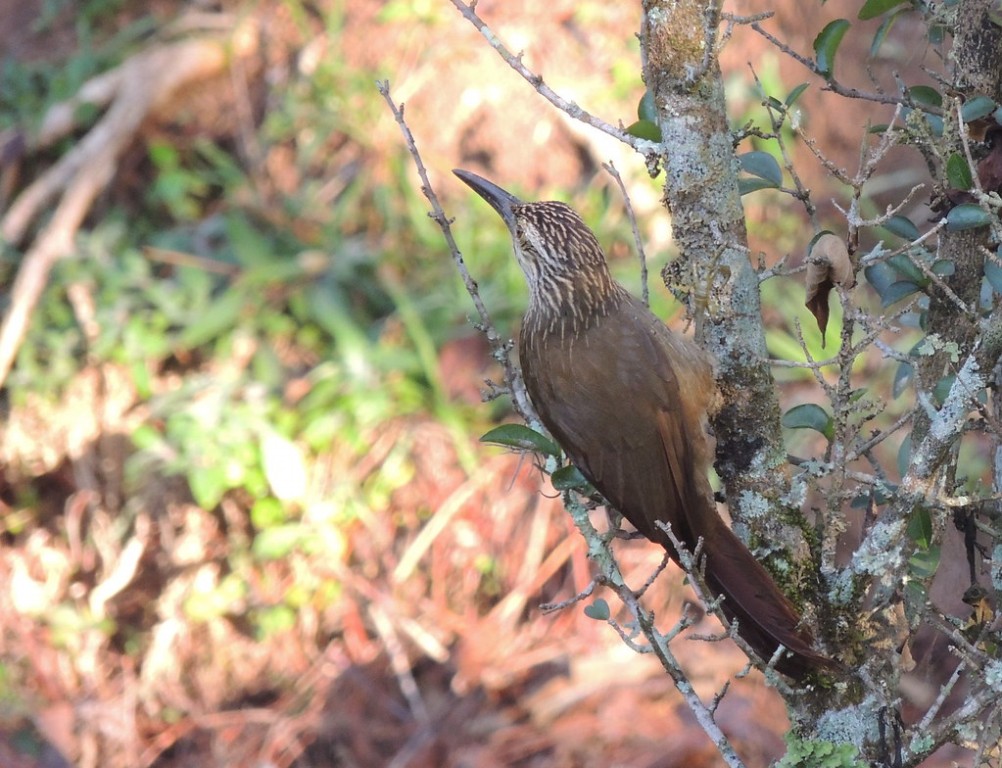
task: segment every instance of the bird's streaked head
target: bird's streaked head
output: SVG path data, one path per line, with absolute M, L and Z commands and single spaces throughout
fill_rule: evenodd
M 453 172 L 489 203 L 503 219 L 511 234 L 516 257 L 526 277 L 530 290 L 530 312 L 555 312 L 565 315 L 571 310 L 576 315 L 601 310 L 617 288 L 609 272 L 605 256 L 595 236 L 577 213 L 563 202 L 524 202 L 495 184 L 469 171 L 457 169 Z

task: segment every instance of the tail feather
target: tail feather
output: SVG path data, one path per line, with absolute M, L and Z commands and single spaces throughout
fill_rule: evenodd
M 814 649 L 812 636 L 800 623 L 796 609 L 775 584 L 771 576 L 730 529 L 720 521 L 709 536 L 704 534 L 704 549 L 706 560 L 706 581 L 712 591 L 723 596 L 722 609 L 729 620 L 738 622 L 738 634 L 767 662 L 781 645 L 788 651 L 778 660 L 776 667 L 780 672 L 799 679 L 814 669 L 833 667 L 832 661 Z

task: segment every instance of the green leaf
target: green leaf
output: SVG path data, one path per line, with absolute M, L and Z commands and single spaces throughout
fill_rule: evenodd
M 585 615 L 590 618 L 599 621 L 607 621 L 611 615 L 610 609 L 607 601 L 601 598 L 597 598 L 592 604 L 585 606 L 584 611 Z
M 553 472 L 551 476 L 551 482 L 555 490 L 561 491 L 588 488 L 589 482 L 574 465 L 567 465 Z
M 638 121 L 646 121 L 655 124 L 657 123 L 657 112 L 653 93 L 649 90 L 646 90 L 638 105 Z
M 898 367 L 895 374 L 892 386 L 892 395 L 895 399 L 901 395 L 909 385 L 913 379 L 914 375 L 914 368 L 910 363 L 902 362 Z
M 956 266 L 955 262 L 949 259 L 938 259 L 931 265 L 931 270 L 935 275 L 943 277 L 952 276 L 956 270 Z
M 813 47 L 816 54 L 816 61 L 818 72 L 827 78 L 833 77 L 834 62 L 835 56 L 843 38 L 850 25 L 849 21 L 842 19 L 836 19 L 826 25 L 819 35 L 814 40 Z
M 163 437 L 159 429 L 148 423 L 138 425 L 131 435 L 131 439 L 136 448 L 140 450 L 152 450 L 159 446 L 163 443 Z
M 894 269 L 885 263 L 880 262 L 870 265 L 864 268 L 864 274 L 867 281 L 879 295 L 882 295 L 890 285 L 898 279 Z
M 816 404 L 808 403 L 795 406 L 786 412 L 782 418 L 782 426 L 793 429 L 812 429 L 822 434 L 831 441 L 834 433 L 833 420 L 825 410 Z
M 274 246 L 243 214 L 235 213 L 225 217 L 227 241 L 230 245 L 237 262 L 245 267 L 262 266 L 273 263 L 276 259 Z
M 959 231 L 986 226 L 992 222 L 992 216 L 975 204 L 965 203 L 952 208 L 947 216 L 947 229 L 951 231 Z
M 940 406 L 945 402 L 956 379 L 956 374 L 948 374 L 939 380 L 933 388 L 933 398 L 936 404 Z
M 208 511 L 213 510 L 221 500 L 229 485 L 225 476 L 224 470 L 218 463 L 209 466 L 193 467 L 188 471 L 187 478 L 189 488 L 195 501 L 201 509 Z
M 942 106 L 942 96 L 936 89 L 926 85 L 918 85 L 908 88 L 907 93 L 910 98 L 915 104 L 925 106 L 938 108 Z
M 973 185 L 973 178 L 968 164 L 965 158 L 958 153 L 954 153 L 949 156 L 946 166 L 947 181 L 952 188 L 962 190 L 969 190 Z
M 919 238 L 920 234 L 916 226 L 906 217 L 899 215 L 894 215 L 882 226 L 893 234 L 909 242 Z
M 875 18 L 903 3 L 905 0 L 867 0 L 858 13 L 857 18 L 860 20 L 867 20 Z
M 802 94 L 808 87 L 809 83 L 805 82 L 795 87 L 785 99 L 785 105 L 788 107 L 792 107 Z
M 741 169 L 755 177 L 771 182 L 775 188 L 782 183 L 782 172 L 778 163 L 774 157 L 767 152 L 759 151 L 753 151 L 743 154 L 738 157 Z
M 521 424 L 503 424 L 487 432 L 480 438 L 481 442 L 505 446 L 519 450 L 527 450 L 553 456 L 559 455 L 560 449 L 554 442 L 545 436 Z
M 987 259 L 984 266 L 984 274 L 992 288 L 997 293 L 1002 294 L 1002 266 L 995 262 Z
M 910 461 L 911 451 L 911 435 L 907 434 L 902 440 L 897 455 L 897 461 L 898 473 L 902 478 L 906 475 Z
M 775 188 L 776 185 L 764 179 L 755 177 L 743 177 L 738 179 L 739 195 L 743 195 L 763 189 L 768 189 Z
M 214 340 L 226 332 L 231 331 L 237 324 L 245 304 L 245 298 L 242 291 L 231 288 L 213 300 L 212 304 L 195 320 L 185 328 L 177 341 L 183 349 L 193 349 Z
M 924 507 L 916 507 L 908 523 L 907 531 L 909 536 L 917 545 L 923 549 L 928 549 L 932 542 L 932 523 L 931 516 L 928 509 Z
M 626 130 L 630 134 L 638 138 L 659 142 L 662 140 L 661 130 L 656 123 L 646 120 L 640 120 L 630 125 Z
M 882 307 L 886 308 L 919 291 L 921 286 L 909 280 L 900 280 L 889 285 L 884 291 L 880 293 L 881 299 Z
M 273 497 L 266 497 L 256 500 L 251 508 L 250 517 L 253 526 L 259 531 L 287 523 L 288 516 L 284 505 L 277 499 Z
M 255 537 L 252 546 L 252 552 L 258 558 L 264 560 L 273 560 L 285 557 L 298 547 L 308 538 L 309 534 L 305 526 L 300 523 L 290 523 L 271 527 L 258 533 Z
M 869 51 L 869 57 L 874 58 L 878 53 L 898 16 L 900 15 L 900 10 L 885 17 L 875 33 Z
M 914 553 L 909 559 L 909 570 L 912 576 L 919 579 L 928 579 L 935 575 L 940 560 L 941 550 L 939 546 L 932 546 L 925 550 L 921 550 Z
M 923 272 L 907 254 L 902 253 L 894 256 L 887 260 L 887 264 L 902 277 L 916 283 L 921 286 L 925 284 L 928 280 Z M 914 256 L 919 259 L 919 253 Z
M 970 122 L 986 116 L 992 113 L 998 105 L 990 98 L 986 96 L 978 96 L 966 102 L 961 109 L 961 117 L 966 122 Z

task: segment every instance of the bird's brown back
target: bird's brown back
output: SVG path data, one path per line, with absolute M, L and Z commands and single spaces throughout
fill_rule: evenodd
M 712 503 L 712 492 L 705 474 L 711 457 L 702 422 L 714 391 L 712 370 L 705 353 L 691 341 L 672 334 L 641 302 L 620 287 L 604 315 L 595 316 L 568 335 L 532 324 L 528 317 L 520 332 L 519 357 L 528 392 L 544 423 L 581 470 L 645 537 L 671 547 L 666 535 L 654 522 L 671 522 L 678 538 L 694 547 L 692 520 L 688 520 L 687 510 L 702 510 Z

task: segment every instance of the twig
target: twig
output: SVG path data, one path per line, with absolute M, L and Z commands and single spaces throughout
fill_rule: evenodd
M 420 724 L 427 725 L 430 721 L 430 716 L 412 671 L 407 655 L 388 615 L 378 605 L 370 604 L 368 612 L 388 654 L 395 675 L 402 693 L 407 701 L 411 713 Z
M 506 389 L 513 399 L 515 408 L 525 421 L 539 429 L 540 422 L 530 402 L 520 373 L 513 364 L 510 357 L 510 347 L 500 336 L 480 295 L 477 284 L 471 276 L 452 233 L 450 220 L 446 215 L 431 184 L 412 133 L 404 118 L 404 105 L 397 106 L 390 94 L 389 81 L 377 81 L 376 86 L 390 108 L 401 130 L 408 149 L 415 163 L 422 185 L 422 192 L 433 208 L 429 215 L 440 227 L 465 287 L 475 306 L 480 321 L 477 327 L 486 335 L 494 357 L 503 368 Z
M 515 55 L 511 53 L 489 26 L 476 14 L 476 1 L 468 4 L 460 0 L 450 0 L 457 9 L 483 36 L 491 47 L 495 49 L 505 62 L 533 87 L 542 96 L 557 108 L 569 116 L 615 138 L 628 145 L 643 155 L 658 154 L 661 148 L 660 143 L 638 138 L 615 126 L 592 115 L 575 103 L 564 99 L 548 86 L 540 75 L 534 73 L 526 67 L 522 61 L 522 54 Z
M 827 75 L 819 69 L 815 61 L 800 54 L 761 27 L 760 23 L 755 22 L 749 25 L 753 30 L 763 37 L 779 50 L 797 61 L 812 73 L 826 80 L 824 89 L 848 98 L 863 100 L 884 104 L 904 106 L 923 111 L 927 113 L 942 116 L 942 110 L 928 105 L 916 103 L 906 96 L 892 96 L 881 93 L 865 92 L 842 84 Z
M 570 598 L 560 601 L 540 604 L 539 608 L 542 613 L 547 614 L 563 610 L 584 600 L 592 595 L 597 586 L 600 586 L 603 582 L 598 579 L 592 579 L 586 587 L 580 592 Z
M 150 246 L 144 246 L 142 252 L 150 260 L 175 266 L 195 268 L 206 272 L 233 277 L 240 274 L 243 270 L 240 265 L 230 263 L 181 251 Z
M 642 299 L 645 306 L 650 307 L 647 258 L 630 198 L 623 181 L 618 171 L 611 160 L 601 166 L 614 178 L 622 193 L 627 214 L 632 228 L 640 266 L 642 294 Z
M 744 765 L 714 719 L 713 714 L 700 698 L 669 647 L 670 638 L 657 630 L 650 612 L 641 605 L 638 596 L 626 583 L 610 548 L 610 543 L 598 533 L 592 524 L 589 515 L 589 506 L 570 491 L 563 493 L 564 503 L 579 531 L 588 543 L 589 557 L 599 568 L 598 582 L 613 590 L 635 619 L 638 628 L 648 641 L 650 650 L 657 658 L 672 680 L 699 724 L 718 750 L 727 765 L 736 768 Z M 618 623 L 610 620 L 610 624 L 631 648 L 637 645 Z M 675 629 L 672 637 L 688 625 L 684 619 Z
M 721 608 L 722 598 L 708 599 L 707 595 L 711 594 L 706 585 L 701 565 L 702 539 L 697 543 L 694 551 L 690 552 L 684 543 L 674 533 L 670 524 L 658 520 L 656 524 L 668 536 L 678 555 L 680 566 L 688 576 L 690 585 L 707 610 L 713 614 L 726 629 L 727 634 L 756 666 L 766 672 L 774 670 L 777 662 L 781 659 L 785 649 L 780 645 L 771 659 L 763 664 L 758 655 L 739 634 L 736 621 L 730 621 Z M 770 674 L 767 679 L 785 697 L 792 696 L 792 688 L 775 674 Z

